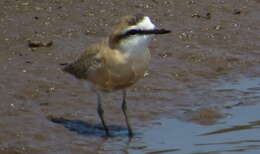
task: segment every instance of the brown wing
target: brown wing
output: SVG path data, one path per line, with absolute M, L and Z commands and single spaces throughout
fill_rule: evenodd
M 65 67 L 63 70 L 64 71 L 71 74 L 80 79 L 87 79 L 88 77 L 88 71 L 94 67 L 98 67 L 98 66 L 101 61 L 100 57 L 98 57 L 99 54 L 101 50 L 100 45 L 101 47 L 102 42 L 100 42 L 98 43 L 93 45 L 89 48 L 85 50 L 83 54 L 74 62 L 73 62 Z

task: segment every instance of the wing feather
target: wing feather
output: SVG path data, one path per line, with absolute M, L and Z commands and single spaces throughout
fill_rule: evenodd
M 100 43 L 98 43 L 91 46 L 91 47 L 86 49 L 80 57 L 75 61 L 71 63 L 65 67 L 63 68 L 63 72 L 64 71 L 71 74 L 80 79 L 84 79 L 88 78 L 88 72 L 90 68 L 94 65 L 99 62 L 99 57 L 97 56 L 100 52 L 101 51 L 100 47 Z

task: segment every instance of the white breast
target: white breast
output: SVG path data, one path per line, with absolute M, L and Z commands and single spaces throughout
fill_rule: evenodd
M 150 40 L 151 36 L 141 35 L 135 35 L 137 36 L 132 36 L 127 39 L 121 42 L 120 48 L 121 46 L 121 51 L 129 56 L 134 56 L 134 57 L 138 56 L 142 56 L 144 54 L 145 50 L 146 49 L 148 48 L 148 44 Z
M 126 39 L 128 40 L 124 40 L 123 44 L 121 44 L 121 50 L 126 56 L 128 60 L 130 66 L 132 70 L 133 70 L 139 74 L 143 74 L 147 70 L 149 63 L 151 57 L 150 52 L 148 48 L 148 44 L 150 40 L 151 37 L 149 36 L 137 35 L 135 36 L 131 36 L 133 37 Z

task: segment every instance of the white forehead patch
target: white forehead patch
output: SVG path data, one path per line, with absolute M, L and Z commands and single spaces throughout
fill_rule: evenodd
M 148 30 L 154 29 L 156 26 L 153 24 L 148 16 L 145 16 L 143 20 L 137 24 L 137 27 L 141 29 Z
M 149 17 L 147 16 L 145 16 L 142 21 L 140 21 L 137 25 L 131 26 L 128 28 L 126 29 L 129 30 L 134 29 L 149 30 L 155 29 L 156 27 L 151 21 Z

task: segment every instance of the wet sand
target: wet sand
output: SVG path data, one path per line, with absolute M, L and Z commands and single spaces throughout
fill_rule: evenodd
M 103 0 L 48 0 L 44 1 L 24 0 L 22 1 L 0 1 L 0 9 L 0 96 L 1 100 L 0 107 L 0 153 L 11 154 L 16 153 L 69 153 L 140 153 L 165 150 L 169 149 L 181 153 L 184 147 L 170 144 L 168 142 L 177 142 L 178 139 L 165 140 L 165 144 L 148 143 L 143 146 L 134 146 L 129 149 L 128 145 L 146 142 L 149 138 L 145 135 L 156 128 L 160 122 L 171 123 L 172 134 L 177 133 L 183 123 L 198 132 L 206 132 L 220 129 L 219 122 L 224 120 L 229 126 L 229 121 L 225 119 L 234 112 L 226 109 L 228 105 L 232 110 L 234 105 L 242 108 L 233 118 L 238 118 L 248 106 L 259 106 L 259 96 L 255 96 L 250 93 L 258 93 L 259 86 L 254 85 L 248 87 L 255 89 L 255 91 L 236 90 L 231 83 L 242 82 L 247 89 L 249 84 L 248 79 L 260 77 L 260 26 L 259 15 L 260 5 L 259 0 L 227 0 L 211 1 L 153 0 L 137 1 L 115 0 L 111 2 Z M 129 143 L 122 113 L 120 109 L 121 96 L 117 93 L 109 95 L 104 106 L 106 120 L 113 132 L 114 138 L 105 138 L 96 113 L 96 104 L 95 95 L 89 90 L 82 86 L 82 82 L 61 71 L 63 64 L 73 61 L 78 56 L 92 43 L 109 34 L 111 26 L 115 23 L 116 19 L 130 13 L 144 13 L 150 16 L 154 23 L 161 27 L 173 30 L 170 35 L 155 37 L 151 44 L 152 61 L 149 70 L 149 75 L 129 89 L 128 96 L 129 115 L 136 134 L 135 138 Z M 159 127 L 155 136 L 159 141 L 163 135 Z M 229 148 L 218 146 L 218 152 L 224 151 Z M 184 132 L 183 136 L 187 134 L 187 140 L 194 134 Z M 149 150 L 152 145 L 157 144 L 158 149 Z M 184 148 L 189 152 L 198 152 L 192 148 L 188 149 Z M 199 146 L 199 151 L 206 151 L 203 146 Z M 199 137 L 195 143 L 208 143 L 200 142 Z M 256 121 L 249 116 L 249 121 Z M 220 138 L 220 142 L 226 141 Z M 241 121 L 242 126 L 245 121 Z

